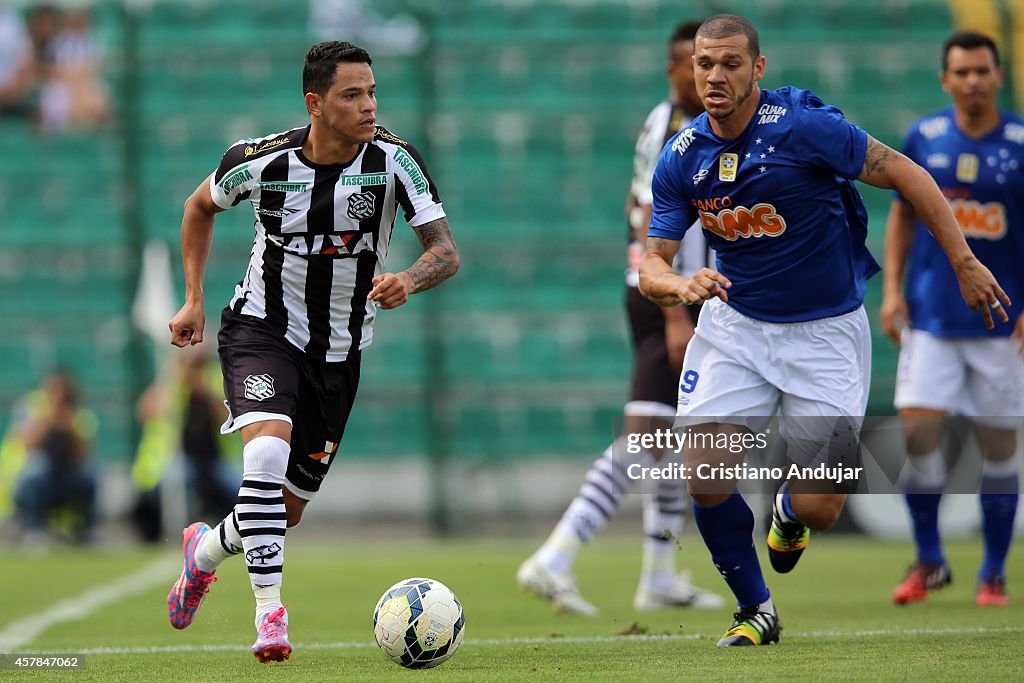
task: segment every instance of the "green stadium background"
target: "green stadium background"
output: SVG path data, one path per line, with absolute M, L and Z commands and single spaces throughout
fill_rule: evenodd
M 415 16 L 427 41 L 416 51 L 373 49 L 380 123 L 419 146 L 438 185 L 463 255 L 463 269 L 452 283 L 379 316 L 375 342 L 366 355 L 361 392 L 341 453 L 348 460 L 414 457 L 470 468 L 492 468 L 511 460 L 553 456 L 594 457 L 607 445 L 626 396 L 630 357 L 622 303 L 625 232 L 622 211 L 636 133 L 649 109 L 667 94 L 663 71 L 666 36 L 678 21 L 726 10 L 747 15 L 760 27 L 768 66 L 764 87 L 792 84 L 814 90 L 879 139 L 896 146 L 912 119 L 947 104 L 936 78 L 940 49 L 964 3 L 910 0 L 748 0 L 733 2 L 543 0 L 396 2 L 371 3 L 377 16 Z M 132 415 L 135 396 L 154 377 L 154 345 L 134 329 L 130 315 L 143 244 L 156 238 L 171 245 L 178 295 L 181 289 L 178 235 L 183 201 L 232 142 L 304 124 L 307 119 L 299 87 L 303 53 L 313 41 L 306 4 L 261 0 L 192 2 L 94 3 L 95 29 L 107 52 L 105 74 L 116 95 L 116 123 L 89 135 L 42 136 L 11 120 L 0 121 L 0 421 L 6 423 L 12 404 L 55 364 L 70 368 L 83 381 L 87 403 L 100 415 L 97 455 L 106 466 L 128 466 L 139 434 Z M 251 212 L 244 209 L 220 215 L 206 283 L 207 339 L 214 339 L 220 311 L 242 273 L 252 241 Z M 867 298 L 875 328 L 872 414 L 890 414 L 896 349 L 877 332 L 878 277 Z M 861 186 L 871 214 L 871 245 L 879 259 L 888 194 Z M 389 265 L 396 270 L 416 257 L 419 245 L 400 220 Z M 999 28 L 1004 49 L 1012 42 L 1009 2 L 975 3 Z M 443 497 L 443 479 L 434 477 L 435 493 Z

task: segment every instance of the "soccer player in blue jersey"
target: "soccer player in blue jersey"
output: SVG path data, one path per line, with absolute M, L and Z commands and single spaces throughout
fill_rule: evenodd
M 1005 323 L 1010 302 L 989 270 L 971 252 L 945 199 L 925 170 L 871 137 L 809 91 L 789 87 L 762 91 L 757 83 L 766 71 L 756 28 L 743 17 L 716 14 L 699 28 L 695 43 L 695 80 L 706 111 L 670 141 L 660 158 L 653 180 L 654 203 L 640 283 L 641 293 L 663 306 L 706 301 L 685 357 L 680 381 L 677 426 L 716 437 L 695 439 L 685 453 L 695 520 L 714 562 L 735 595 L 739 609 L 718 646 L 761 645 L 779 640 L 779 620 L 753 546 L 754 516 L 732 481 L 700 479 L 719 466 L 738 468 L 746 453 L 722 447 L 722 437 L 752 437 L 777 413 L 791 459 L 809 464 L 821 461 L 819 451 L 852 456 L 866 407 L 870 372 L 870 333 L 862 302 L 867 279 L 880 269 L 865 246 L 867 215 L 853 180 L 898 191 L 912 203 L 951 263 L 965 301 L 993 327 L 993 316 Z M 785 483 L 776 496 L 768 551 L 775 570 L 789 572 L 808 543 L 809 529 L 827 530 L 836 520 L 845 500 L 844 492 Z M 705 268 L 689 278 L 676 274 L 671 266 L 679 241 L 697 218 L 717 256 L 717 269 Z
M 670 428 L 675 414 L 676 382 L 686 345 L 692 336 L 700 306 L 662 308 L 645 299 L 638 291 L 640 262 L 651 209 L 651 178 L 665 142 L 703 110 L 693 79 L 694 36 L 702 21 L 693 20 L 680 23 L 669 37 L 666 71 L 671 93 L 649 113 L 635 147 L 634 170 L 626 205 L 629 236 L 626 301 L 634 351 L 633 376 L 620 435 L 590 467 L 577 493 L 544 543 L 517 570 L 516 581 L 523 589 L 545 599 L 559 612 L 596 616 L 600 610 L 582 596 L 571 571 L 579 551 L 597 535 L 618 509 L 633 483 L 628 475 L 629 466 L 665 460 L 663 451 L 626 448 L 629 435 Z M 644 541 L 640 581 L 634 599 L 634 607 L 642 612 L 668 607 L 719 608 L 725 599 L 691 585 L 686 571 L 677 574 L 675 562 L 676 546 L 683 527 L 685 493 L 675 480 L 660 480 L 643 495 Z M 711 256 L 701 232 L 688 233 L 674 264 L 681 273 L 690 274 L 709 264 Z
M 957 304 L 958 281 L 935 240 L 915 217 L 914 208 L 900 192 L 891 206 L 887 225 L 882 323 L 887 335 L 901 345 L 895 402 L 901 416 L 910 463 L 901 478 L 914 532 L 917 559 L 891 596 L 897 605 L 924 600 L 928 592 L 948 585 L 952 577 L 942 549 L 938 525 L 938 507 L 947 472 L 940 447 L 945 416 L 952 412 L 971 416 L 983 457 L 980 498 L 983 522 L 984 556 L 977 578 L 976 603 L 981 606 L 1008 605 L 1003 568 L 1011 544 L 1019 490 L 1019 463 L 1016 455 L 1017 433 L 1024 410 L 1024 334 L 1024 316 L 1015 311 L 1016 325 L 987 329 L 976 316 Z M 903 153 L 927 169 L 951 205 L 971 249 L 994 274 L 1014 301 L 1024 300 L 1024 120 L 998 109 L 997 96 L 1004 80 L 997 48 L 992 39 L 974 31 L 952 35 L 944 44 L 941 83 L 954 104 L 913 124 L 905 141 Z M 906 296 L 900 291 L 906 271 Z

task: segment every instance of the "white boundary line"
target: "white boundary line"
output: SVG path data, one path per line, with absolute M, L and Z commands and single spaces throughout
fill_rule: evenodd
M 157 559 L 136 572 L 87 590 L 78 596 L 57 603 L 46 610 L 11 622 L 0 633 L 0 653 L 12 652 L 29 644 L 49 628 L 59 623 L 82 619 L 106 605 L 146 591 L 161 582 L 168 581 L 181 561 L 170 555 Z M 634 635 L 541 637 L 466 640 L 468 646 L 544 645 L 666 641 L 688 641 L 714 638 L 716 634 L 643 634 Z M 832 630 L 786 633 L 786 638 L 860 638 L 917 635 L 929 636 L 1016 633 L 1024 632 L 1024 626 L 924 629 L 884 629 L 849 631 Z M 248 651 L 250 646 L 237 644 L 214 644 L 210 645 L 173 645 L 122 647 L 99 647 L 76 650 L 79 654 L 114 655 L 198 652 Z M 300 649 L 317 650 L 348 650 L 371 649 L 377 646 L 371 640 L 296 644 Z M 68 652 L 76 648 L 61 648 Z
M 130 596 L 144 592 L 161 582 L 171 582 L 174 577 L 175 566 L 180 567 L 181 561 L 170 556 L 164 556 L 133 573 L 89 589 L 77 596 L 56 603 L 44 611 L 33 614 L 10 623 L 0 633 L 0 653 L 10 653 L 29 644 L 49 628 L 59 623 L 82 619 L 100 608 Z
M 466 640 L 464 645 L 469 647 L 576 644 L 622 643 L 626 642 L 689 641 L 715 638 L 710 634 L 686 634 L 682 635 L 638 635 L 582 636 L 492 639 Z M 849 631 L 828 630 L 797 633 L 787 632 L 785 638 L 865 638 L 883 636 L 919 636 L 968 635 L 1001 634 L 1024 632 L 1024 627 L 991 627 L 928 629 L 888 629 Z M 79 649 L 62 647 L 62 652 L 73 651 L 77 654 L 92 655 L 166 654 L 171 653 L 202 652 L 249 652 L 250 646 L 235 644 L 217 644 L 213 645 L 180 645 L 125 647 L 103 647 Z M 372 640 L 294 644 L 297 650 L 359 650 L 377 648 Z

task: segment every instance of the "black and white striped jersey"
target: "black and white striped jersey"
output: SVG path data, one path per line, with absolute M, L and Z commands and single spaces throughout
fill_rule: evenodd
M 649 205 L 653 204 L 652 178 L 661 152 L 667 141 L 683 127 L 690 123 L 692 119 L 686 115 L 681 106 L 674 104 L 669 100 L 664 100 L 654 107 L 648 115 L 635 144 L 634 153 L 634 172 L 631 181 L 630 190 L 638 205 Z
M 249 199 L 255 215 L 255 237 L 248 268 L 228 306 L 237 313 L 265 319 L 289 342 L 315 359 L 333 362 L 346 359 L 350 349 L 366 347 L 371 341 L 376 305 L 367 299 L 374 276 L 382 272 L 399 206 L 407 223 L 414 228 L 445 216 L 438 193 L 416 148 L 379 126 L 372 142 L 363 144 L 355 158 L 346 165 L 320 165 L 306 158 L 301 149 L 310 131 L 308 126 L 256 139 L 242 140 L 228 149 L 209 183 L 215 204 L 225 209 Z
M 634 171 L 629 190 L 638 206 L 650 206 L 653 202 L 652 179 L 662 150 L 669 139 L 692 121 L 678 104 L 664 99 L 649 113 L 636 142 L 634 152 Z M 672 267 L 681 275 L 689 277 L 704 267 L 711 266 L 715 263 L 715 252 L 708 246 L 698 220 L 685 234 Z M 639 261 L 643 252 L 643 245 L 632 245 L 626 276 L 627 286 L 639 287 Z

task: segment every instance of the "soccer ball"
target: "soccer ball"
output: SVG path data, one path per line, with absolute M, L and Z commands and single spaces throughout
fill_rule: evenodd
M 373 613 L 373 625 L 376 642 L 391 660 L 407 668 L 429 668 L 439 665 L 451 657 L 462 643 L 465 621 L 461 604 L 452 591 L 439 581 L 426 578 L 411 578 L 396 583 L 382 595 Z

